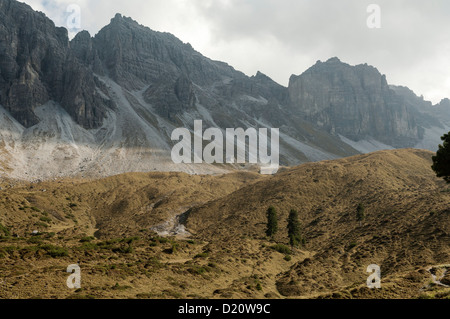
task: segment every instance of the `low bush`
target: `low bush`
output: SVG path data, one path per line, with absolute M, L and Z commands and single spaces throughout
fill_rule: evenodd
M 6 236 L 10 236 L 10 230 L 6 227 L 1 224 L 0 225 L 0 235 L 4 234 L 2 235 Z
M 66 248 L 62 247 L 55 246 L 48 244 L 49 245 L 45 245 L 39 246 L 39 248 L 47 252 L 46 253 L 53 258 L 59 258 L 68 256 L 68 252 Z
M 272 250 L 273 249 L 278 252 L 282 254 L 289 255 L 292 253 L 290 248 L 287 246 L 282 244 L 278 244 L 273 246 L 272 245 Z

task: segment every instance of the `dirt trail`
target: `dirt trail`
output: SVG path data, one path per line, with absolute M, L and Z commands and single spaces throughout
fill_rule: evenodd
M 450 266 L 450 265 L 442 265 L 438 266 L 434 266 L 427 269 L 427 270 L 431 275 L 433 279 L 433 284 L 444 287 L 449 288 L 450 288 L 450 286 L 442 283 L 441 280 L 446 277 L 447 273 L 449 272 Z

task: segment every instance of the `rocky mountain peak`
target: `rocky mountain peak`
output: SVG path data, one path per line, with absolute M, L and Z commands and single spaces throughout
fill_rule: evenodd
M 254 79 L 258 81 L 267 82 L 273 82 L 273 80 L 268 76 L 260 71 L 257 71 L 256 75 L 252 77 Z
M 122 14 L 118 13 L 116 13 L 114 17 L 110 20 L 110 22 L 109 26 L 121 26 L 119 25 L 130 27 L 140 28 L 144 28 L 150 30 L 150 29 L 141 25 L 130 17 L 123 16 Z
M 450 110 L 450 99 L 446 98 L 442 100 L 441 101 L 439 104 L 441 107 L 449 108 Z
M 339 134 L 356 141 L 369 136 L 389 145 L 397 146 L 402 145 L 413 146 L 422 137 L 417 124 L 404 99 L 397 95 L 389 88 L 386 78 L 375 68 L 366 64 L 354 66 L 341 62 L 338 58 L 331 58 L 326 63 L 319 62 L 299 76 L 291 76 L 289 87 L 291 107 L 305 118 L 333 134 Z
M 343 63 L 341 61 L 338 57 L 333 57 L 329 59 L 326 62 L 326 63 L 331 64 L 339 64 Z

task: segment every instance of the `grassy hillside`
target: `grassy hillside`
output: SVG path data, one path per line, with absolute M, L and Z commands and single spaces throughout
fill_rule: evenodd
M 421 297 L 444 298 L 449 296 L 449 289 L 438 283 L 450 285 L 450 217 L 450 188 L 431 171 L 431 152 L 416 150 L 395 150 L 375 153 L 339 160 L 308 164 L 285 170 L 272 178 L 244 172 L 218 176 L 193 176 L 176 173 L 127 174 L 99 180 L 62 180 L 29 184 L 2 180 L 0 195 L 0 298 L 414 298 Z M 288 247 L 287 220 L 290 209 L 297 209 L 306 245 L 296 248 Z M 77 262 L 81 264 L 83 288 L 77 291 L 69 290 L 65 284 L 67 266 Z M 192 236 L 162 237 L 154 231 L 174 226 L 169 222 L 179 215 Z M 266 211 L 271 205 L 278 211 L 279 231 L 273 239 L 265 237 Z M 382 269 L 382 289 L 370 290 L 366 287 L 367 267 L 377 263 Z M 365 208 L 365 218 L 358 222 L 356 209 L 361 203 Z M 31 234 L 38 229 L 38 236 Z

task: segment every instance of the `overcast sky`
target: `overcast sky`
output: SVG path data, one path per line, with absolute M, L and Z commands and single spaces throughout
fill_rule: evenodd
M 45 12 L 58 26 L 67 26 L 67 6 L 76 3 L 81 9 L 81 27 L 94 35 L 117 13 L 125 15 L 154 30 L 172 33 L 185 42 L 191 43 L 193 47 L 207 57 L 225 62 L 248 75 L 254 75 L 259 70 L 286 87 L 291 74 L 301 74 L 318 60 L 324 61 L 335 56 L 352 65 L 366 63 L 377 67 L 381 73 L 386 74 L 390 84 L 407 86 L 427 99 L 437 103 L 444 97 L 450 97 L 450 1 L 445 0 L 245 0 L 29 0 L 22 0 L 37 10 Z M 370 29 L 367 25 L 368 14 L 367 7 L 371 4 L 378 4 L 381 9 L 381 29 Z

